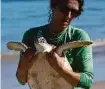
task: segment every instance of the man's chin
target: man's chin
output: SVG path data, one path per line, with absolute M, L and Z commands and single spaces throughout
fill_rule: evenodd
M 69 26 L 67 25 L 69 24 L 63 24 L 61 27 L 64 29 Z

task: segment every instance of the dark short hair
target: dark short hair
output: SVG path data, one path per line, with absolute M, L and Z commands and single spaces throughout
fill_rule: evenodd
M 64 1 L 62 0 L 50 0 L 50 9 L 54 9 L 55 7 L 61 3 L 61 1 Z M 81 15 L 82 11 L 83 11 L 84 1 L 85 0 L 77 0 L 79 3 L 79 12 L 78 16 Z

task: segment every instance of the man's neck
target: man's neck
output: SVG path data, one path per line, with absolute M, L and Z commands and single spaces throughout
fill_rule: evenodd
M 62 32 L 63 31 L 65 30 L 60 26 L 59 25 L 59 24 L 52 22 L 49 24 L 49 27 L 52 33 L 56 33 L 54 34 L 58 33 L 58 34 Z
M 49 23 L 49 29 L 51 38 L 55 38 L 59 36 L 65 29 L 64 27 L 64 29 L 56 23 Z

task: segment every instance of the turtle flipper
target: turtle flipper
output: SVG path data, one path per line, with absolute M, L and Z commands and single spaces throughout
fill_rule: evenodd
M 56 51 L 59 56 L 61 56 L 63 52 L 64 51 L 68 49 L 71 49 L 79 47 L 91 45 L 93 43 L 90 41 L 72 41 L 74 42 L 70 42 L 62 45 L 58 47 Z
M 11 42 L 13 41 L 7 43 L 7 48 L 10 50 L 20 51 L 25 52 L 27 48 L 28 50 L 28 48 L 24 43 L 20 42 Z

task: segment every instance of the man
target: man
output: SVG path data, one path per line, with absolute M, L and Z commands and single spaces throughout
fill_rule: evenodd
M 49 24 L 42 26 L 34 28 L 29 29 L 31 30 L 26 31 L 23 38 L 23 42 L 28 46 L 31 48 L 24 53 L 22 53 L 20 62 L 18 67 L 16 76 L 20 82 L 25 83 L 27 82 L 27 72 L 28 70 L 32 65 L 35 60 L 36 55 L 33 54 L 35 54 L 34 47 L 34 43 L 36 40 L 41 41 L 39 40 L 43 41 L 42 37 L 44 37 L 44 41 L 47 41 L 47 43 L 52 44 L 58 46 L 65 43 L 80 40 L 86 40 L 90 41 L 90 39 L 87 33 L 82 30 L 78 28 L 73 27 L 70 25 L 73 20 L 74 19 L 80 15 L 83 10 L 84 1 L 82 0 L 50 0 L 51 13 L 50 14 L 49 20 Z M 86 46 L 88 47 L 82 47 L 68 50 L 65 55 L 61 57 L 56 54 L 56 49 L 52 50 L 51 52 L 47 54 L 47 59 L 52 68 L 56 71 L 69 83 L 75 88 L 73 89 L 88 89 L 91 87 L 93 80 L 93 68 L 92 51 L 92 47 L 90 46 Z M 31 63 L 29 63 L 29 60 L 31 60 Z M 66 64 L 63 62 L 66 61 Z M 73 71 L 70 70 L 73 69 Z M 66 54 L 66 59 L 65 57 Z

